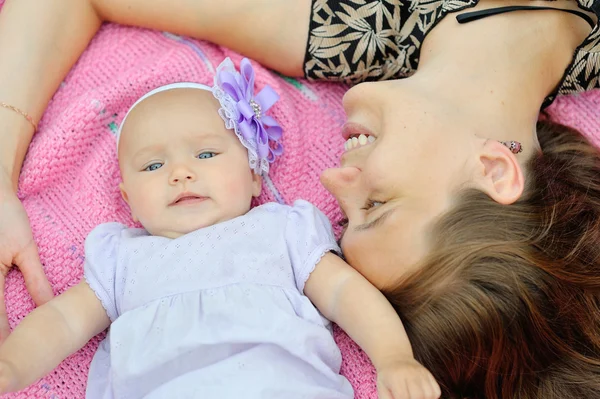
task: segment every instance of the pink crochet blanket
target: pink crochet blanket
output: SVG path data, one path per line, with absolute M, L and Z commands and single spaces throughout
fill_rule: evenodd
M 29 214 L 34 235 L 39 246 L 41 259 L 56 294 L 77 283 L 81 279 L 85 236 L 98 224 L 110 221 L 131 223 L 129 212 L 118 192 L 119 174 L 115 151 L 115 132 L 128 107 L 139 97 L 152 88 L 175 81 L 194 81 L 211 85 L 215 67 L 228 55 L 238 66 L 241 56 L 217 46 L 169 34 L 107 24 L 101 30 L 57 92 L 41 122 L 39 131 L 32 143 L 22 171 L 19 194 Z M 335 222 L 341 216 L 335 202 L 319 183 L 319 174 L 324 168 L 336 165 L 343 146 L 339 131 L 344 119 L 341 101 L 345 86 L 284 78 L 255 64 L 258 88 L 269 84 L 282 96 L 271 112 L 283 127 L 285 154 L 272 168 L 273 182 L 288 204 L 300 197 L 314 203 Z M 59 365 L 56 370 L 29 388 L 8 398 L 29 398 L 68 399 L 84 397 L 88 367 L 101 337 L 97 337 L 82 349 Z M 356 392 L 356 398 L 376 398 L 375 373 L 366 356 L 343 332 L 336 330 L 335 335 L 343 354 L 342 372 L 351 382 Z M 577 97 L 561 98 L 552 110 L 561 120 L 590 134 L 596 142 L 600 142 L 600 123 L 597 117 L 600 106 L 600 92 L 592 92 Z M 6 297 L 10 323 L 13 327 L 34 308 L 19 272 L 13 271 L 8 275 Z M 273 195 L 266 189 L 261 202 L 274 200 Z

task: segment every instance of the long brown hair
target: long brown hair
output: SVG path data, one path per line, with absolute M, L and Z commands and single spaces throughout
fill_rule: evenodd
M 478 398 L 569 399 L 600 398 L 600 154 L 582 135 L 570 128 L 546 121 L 538 123 L 538 135 L 542 152 L 531 159 L 526 167 L 526 188 L 521 200 L 509 206 L 498 204 L 481 192 L 473 190 L 462 192 L 457 206 L 436 223 L 432 250 L 415 273 L 384 292 L 404 322 L 417 359 L 430 369 L 442 387 L 444 398 Z

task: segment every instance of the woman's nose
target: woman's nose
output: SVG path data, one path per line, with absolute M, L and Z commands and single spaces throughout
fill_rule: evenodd
M 196 175 L 193 170 L 189 167 L 183 164 L 178 164 L 180 165 L 175 166 L 172 171 L 170 177 L 170 184 L 177 184 L 183 182 L 190 182 L 196 180 Z
M 324 187 L 335 197 L 343 211 L 347 214 L 352 209 L 359 209 L 359 205 L 364 201 L 361 199 L 360 170 L 355 167 L 343 167 L 339 168 L 334 168 L 326 169 L 321 175 L 320 180 Z

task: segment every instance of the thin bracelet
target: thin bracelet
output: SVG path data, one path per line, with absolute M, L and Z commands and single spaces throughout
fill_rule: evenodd
M 0 101 L 0 106 L 4 108 L 6 108 L 15 112 L 21 115 L 32 125 L 34 129 L 34 134 L 37 130 L 37 125 L 31 116 L 25 112 L 18 108 L 9 104 Z

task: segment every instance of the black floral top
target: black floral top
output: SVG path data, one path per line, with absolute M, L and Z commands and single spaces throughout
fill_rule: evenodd
M 354 83 L 369 80 L 383 80 L 407 77 L 414 73 L 418 65 L 421 42 L 437 23 L 448 14 L 475 6 L 479 0 L 313 0 L 311 21 L 304 70 L 308 79 L 322 79 Z M 600 28 L 597 24 L 590 34 L 578 48 L 573 59 L 556 91 L 547 98 L 543 106 L 549 105 L 557 95 L 580 92 L 600 87 Z M 580 8 L 600 16 L 600 0 L 577 0 Z

